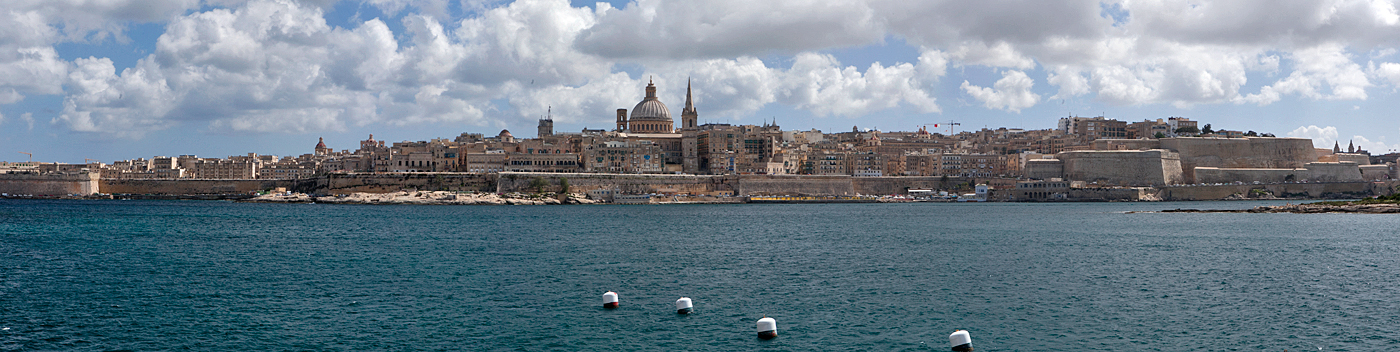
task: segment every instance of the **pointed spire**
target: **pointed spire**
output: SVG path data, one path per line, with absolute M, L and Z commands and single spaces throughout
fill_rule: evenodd
M 691 80 L 688 76 L 687 83 L 686 99 L 684 109 L 688 110 L 693 108 L 692 92 L 691 87 Z

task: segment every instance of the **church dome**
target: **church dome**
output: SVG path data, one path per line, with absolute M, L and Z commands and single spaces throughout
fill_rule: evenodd
M 635 120 L 672 120 L 667 106 L 658 100 L 651 98 L 638 103 L 632 111 L 630 119 Z
M 630 119 L 631 120 L 673 121 L 671 115 L 667 106 L 658 99 L 655 94 L 655 86 L 650 81 L 646 89 L 647 96 L 632 109 Z

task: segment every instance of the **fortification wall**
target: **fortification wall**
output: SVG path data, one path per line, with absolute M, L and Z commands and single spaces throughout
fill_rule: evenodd
M 1345 182 L 1323 183 L 1298 183 L 1255 185 L 1248 184 L 1244 185 L 1233 184 L 1214 186 L 1188 186 L 1159 188 L 1158 194 L 1162 200 L 1169 201 L 1216 200 L 1224 199 L 1236 194 L 1248 195 L 1254 190 L 1266 191 L 1278 197 L 1307 197 L 1311 198 L 1342 197 L 1360 198 L 1362 197 L 1392 194 L 1400 181 L 1385 181 L 1381 182 Z
M 1334 154 L 1338 162 L 1351 162 L 1355 163 L 1359 165 L 1370 165 L 1370 156 L 1365 154 L 1343 153 L 1338 154 Z
M 1148 187 L 1134 187 L 1132 188 L 1082 188 L 1072 189 L 1067 192 L 1068 199 L 1084 201 L 1130 201 L 1153 200 L 1156 196 L 1156 189 Z
M 1373 181 L 1374 180 L 1385 180 L 1392 179 L 1391 169 L 1391 165 L 1364 165 L 1359 166 L 1363 180 Z
M 1362 174 L 1357 164 L 1349 162 L 1328 163 L 1326 162 L 1313 162 L 1305 165 L 1309 171 L 1307 180 L 1311 182 L 1358 182 L 1363 181 Z
M 296 180 L 263 180 L 251 179 L 247 180 L 179 179 L 100 179 L 99 188 L 100 193 L 117 194 L 185 195 L 220 194 L 244 194 L 281 187 L 292 189 L 298 185 Z
M 1064 162 L 1058 159 L 1032 159 L 1026 161 L 1023 172 L 1026 177 L 1033 179 L 1041 179 L 1060 178 L 1064 177 Z
M 492 174 L 445 172 L 424 172 L 422 173 L 340 173 L 325 175 L 307 180 L 294 189 L 299 192 L 319 194 L 345 194 L 358 192 L 369 193 L 389 193 L 404 190 L 447 191 L 465 191 L 496 192 L 496 176 Z
M 537 178 L 546 183 L 543 191 L 559 191 L 562 178 L 567 180 L 570 192 L 577 193 L 600 189 L 614 189 L 623 194 L 646 194 L 650 193 L 671 194 L 705 194 L 718 191 L 733 191 L 732 184 L 726 180 L 726 176 L 650 174 L 605 174 L 583 173 L 536 173 L 507 172 L 499 174 L 495 191 L 499 193 L 514 192 L 534 192 L 533 184 Z
M 1194 171 L 1198 183 L 1212 184 L 1217 183 L 1233 183 L 1237 181 L 1248 183 L 1258 182 L 1263 183 L 1278 183 L 1299 181 L 1309 179 L 1311 170 L 1305 169 L 1273 169 L 1196 167 Z
M 901 177 L 858 177 L 852 178 L 852 185 L 855 192 L 864 195 L 907 195 L 909 189 L 943 190 L 949 190 L 962 183 L 975 182 L 981 183 L 985 180 L 973 180 L 963 177 L 949 176 L 946 180 L 940 176 L 905 176 Z
M 1180 161 L 1174 152 L 1159 149 L 1142 151 L 1134 150 L 1110 151 L 1075 151 L 1059 153 L 1057 157 L 1063 161 L 1064 177 L 1070 180 L 1092 182 L 1105 185 L 1141 186 L 1176 184 L 1181 183 Z
M 1317 158 L 1311 140 L 1304 138 L 1208 138 L 1183 137 L 1160 139 L 1162 147 L 1178 153 L 1183 172 L 1184 183 L 1197 183 L 1194 171 L 1196 167 L 1286 169 L 1303 168 L 1306 163 L 1314 162 Z
M 805 196 L 834 195 L 854 195 L 861 192 L 856 189 L 854 178 L 850 176 L 838 175 L 742 175 L 735 177 L 737 182 L 734 194 L 747 196 L 758 195 L 782 195 Z
M 98 185 L 99 173 L 95 172 L 86 172 L 82 173 L 58 174 L 5 173 L 0 175 L 0 193 L 5 193 L 13 195 L 23 195 L 46 196 L 78 194 L 79 195 L 89 195 L 101 192 Z
M 1136 150 L 1163 149 L 1160 139 L 1099 139 L 1092 141 L 1093 150 Z
M 869 195 L 906 194 L 909 189 L 946 189 L 970 181 L 959 177 L 924 176 L 916 177 L 855 177 L 839 175 L 710 175 L 619 174 L 562 173 L 502 173 L 497 182 L 497 192 L 533 192 L 536 177 L 545 183 L 544 191 L 558 191 L 561 179 L 567 179 L 571 192 L 582 192 L 599 189 L 614 189 L 623 194 L 707 194 L 713 192 L 730 192 L 740 196 L 760 195 L 831 196 L 864 194 Z

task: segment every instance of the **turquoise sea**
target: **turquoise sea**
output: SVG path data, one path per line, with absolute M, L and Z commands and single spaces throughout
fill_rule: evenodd
M 363 351 L 367 350 L 570 351 L 947 351 L 950 332 L 968 329 L 977 351 L 1400 351 L 1400 215 L 1126 213 L 1181 208 L 1244 208 L 1273 203 L 1245 202 L 1161 203 L 1076 203 L 549 206 L 365 206 L 309 204 L 249 204 L 213 201 L 72 201 L 0 200 L 0 351 Z M 777 319 L 779 338 L 765 342 L 755 337 L 755 321 L 765 315 Z M 672 303 L 682 295 L 694 299 L 694 314 L 676 315 Z M 619 292 L 621 308 L 601 309 L 601 294 Z

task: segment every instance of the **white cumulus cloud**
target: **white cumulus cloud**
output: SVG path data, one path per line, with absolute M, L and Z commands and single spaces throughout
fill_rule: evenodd
M 1336 127 L 1332 126 L 1323 127 L 1319 127 L 1315 125 L 1301 126 L 1286 134 L 1290 137 L 1301 138 L 1310 138 L 1316 148 L 1332 148 L 1337 141 L 1339 135 Z
M 1019 113 L 1021 109 L 1032 107 L 1039 102 L 1040 96 L 1030 91 L 1035 82 L 1022 71 L 1012 70 L 1003 73 L 1003 77 L 994 84 L 994 88 L 989 88 L 972 85 L 967 81 L 962 82 L 961 88 L 979 101 L 983 102 L 985 107 L 992 109 L 999 109 Z

